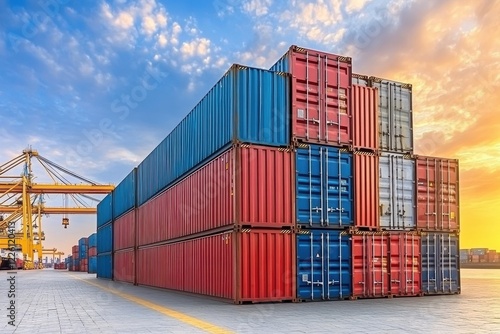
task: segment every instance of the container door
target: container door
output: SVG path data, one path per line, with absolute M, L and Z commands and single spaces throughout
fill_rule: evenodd
M 351 256 L 349 236 L 339 231 L 305 231 L 297 236 L 297 252 L 298 296 L 300 299 L 315 300 L 328 300 L 333 299 L 346 298 L 351 295 L 351 281 L 350 268 Z
M 292 76 L 293 123 L 293 134 L 295 138 L 308 142 L 344 144 L 348 145 L 351 141 L 351 130 L 348 104 L 350 103 L 351 69 L 350 59 L 333 55 L 323 54 L 313 51 L 303 50 L 303 52 L 292 52 Z
M 351 155 L 336 148 L 314 145 L 310 145 L 306 148 L 299 148 L 296 155 L 297 163 L 297 224 L 321 227 L 335 226 L 339 227 L 352 225 L 353 221 L 352 160 Z
M 411 85 L 398 83 L 374 78 L 372 81 L 372 86 L 378 88 L 379 92 L 379 106 L 380 110 L 379 114 L 380 148 L 381 150 L 405 153 L 409 153 L 413 152 L 412 97 L 412 90 Z
M 414 202 L 415 180 L 414 160 L 405 157 L 399 154 L 383 153 L 379 160 L 380 162 L 379 184 L 380 198 L 380 224 L 382 228 L 391 229 L 413 229 L 415 226 L 415 213 L 414 215 L 415 206 Z
M 458 262 L 459 252 L 458 239 L 457 235 L 444 233 L 438 235 L 440 247 L 439 248 L 439 257 L 438 284 L 437 290 L 442 293 L 458 293 L 460 288 L 459 281 Z
M 438 277 L 437 278 L 438 272 L 437 263 L 438 253 L 437 255 L 438 245 L 438 240 L 437 235 L 433 233 L 434 234 L 428 234 L 422 237 L 422 289 L 424 293 L 437 293 L 438 289 L 437 283 Z
M 437 160 L 433 158 L 417 158 L 417 228 L 428 230 L 433 230 L 437 228 L 438 208 L 438 197 L 437 190 L 439 186 L 438 182 L 438 168 L 439 168 Z
M 351 285 L 351 248 L 350 239 L 348 235 L 339 231 L 325 233 L 326 239 L 327 259 L 326 257 L 325 267 L 327 271 L 328 284 L 326 288 L 327 299 L 341 299 L 350 297 L 352 292 Z
M 459 225 L 458 208 L 459 204 L 458 173 L 458 162 L 455 160 L 441 160 L 439 164 L 439 200 L 438 217 L 440 217 L 440 224 L 439 228 L 443 230 L 456 231 L 459 229 Z
M 309 300 L 325 300 L 325 274 L 324 261 L 325 257 L 324 238 L 324 234 L 316 232 L 316 233 L 308 231 L 309 233 L 297 235 L 297 273 L 298 277 L 297 282 L 298 287 L 297 292 L 298 298 Z
M 388 236 L 382 235 L 377 235 L 373 233 L 366 233 L 353 236 L 353 295 L 357 297 L 370 297 L 385 296 L 390 294 L 389 285 L 388 258 Z
M 352 177 L 353 173 L 352 166 L 352 155 L 336 148 L 326 147 L 322 147 L 324 167 L 324 192 L 325 196 L 324 201 L 324 226 L 329 226 L 333 225 L 338 227 L 351 226 L 353 223 L 353 188 Z
M 296 152 L 296 191 L 297 223 L 301 225 L 316 226 L 323 226 L 323 194 L 322 175 L 323 171 L 322 154 L 321 150 L 319 146 L 310 145 L 306 148 L 299 148 Z
M 408 295 L 412 296 L 420 294 L 420 237 L 412 233 L 398 233 L 396 234 L 392 234 L 390 240 L 390 257 L 391 279 L 391 294 L 396 295 Z

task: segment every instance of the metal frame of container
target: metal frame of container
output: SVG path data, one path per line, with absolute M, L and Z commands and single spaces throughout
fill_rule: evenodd
M 454 233 L 438 232 L 424 232 L 420 234 L 422 239 L 421 245 L 422 249 L 422 291 L 425 295 L 446 294 L 461 294 L 460 263 L 460 256 L 459 235 Z
M 354 210 L 353 205 L 353 155 L 345 149 L 330 146 L 311 144 L 302 144 L 295 149 L 296 163 L 295 191 L 297 228 L 346 228 L 353 225 Z
M 415 223 L 416 217 L 415 192 L 416 187 L 415 182 L 415 159 L 410 156 L 397 153 L 382 152 L 379 158 L 380 173 L 379 178 L 380 224 L 380 229 L 395 230 L 414 230 L 416 227 Z
M 274 71 L 290 73 L 292 75 L 291 84 L 292 108 L 292 136 L 294 141 L 337 146 L 352 146 L 351 102 L 352 70 L 351 58 L 300 47 L 292 45 L 286 53 L 270 68 Z
M 209 234 L 218 229 L 226 229 L 230 226 L 245 227 L 290 228 L 295 225 L 293 174 L 295 163 L 293 151 L 287 148 L 279 148 L 256 145 L 239 144 L 233 146 L 200 168 L 137 208 L 137 244 L 142 246 L 180 238 L 190 235 Z
M 380 230 L 379 193 L 379 155 L 371 152 L 361 151 L 353 151 L 353 171 L 354 194 L 354 227 L 371 230 Z
M 352 266 L 353 292 L 353 298 L 373 298 L 399 296 L 416 296 L 421 295 L 421 237 L 415 232 L 369 232 L 355 231 L 352 235 L 352 256 L 353 262 Z
M 417 184 L 416 205 L 417 210 L 416 225 L 417 229 L 424 231 L 428 231 L 459 232 L 460 226 L 459 165 L 458 160 L 425 156 L 416 156 L 416 180 Z
M 302 230 L 297 232 L 296 242 L 297 262 L 297 299 L 301 301 L 331 300 L 340 299 L 349 299 L 352 294 L 352 282 L 351 271 L 352 273 L 351 245 L 350 236 L 347 231 L 335 230 Z

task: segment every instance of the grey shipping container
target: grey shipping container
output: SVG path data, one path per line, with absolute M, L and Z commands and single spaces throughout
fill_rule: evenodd
M 415 160 L 402 154 L 390 153 L 382 153 L 379 160 L 380 172 L 379 170 L 380 220 L 380 227 L 383 229 L 392 230 L 415 229 Z

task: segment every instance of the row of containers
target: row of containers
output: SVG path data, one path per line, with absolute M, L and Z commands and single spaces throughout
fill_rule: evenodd
M 413 155 L 411 85 L 352 74 L 350 58 L 293 46 L 269 71 L 235 64 L 168 136 L 97 206 L 97 277 L 216 296 L 242 302 L 331 299 L 459 292 L 458 235 L 459 231 L 458 160 Z
M 500 263 L 500 252 L 486 248 L 474 248 L 470 249 L 460 249 L 460 263 Z
M 97 273 L 97 233 L 93 233 L 88 237 L 86 237 L 79 239 L 78 244 L 72 247 L 72 255 L 66 258 L 66 266 L 69 271 L 76 271 L 92 273 Z

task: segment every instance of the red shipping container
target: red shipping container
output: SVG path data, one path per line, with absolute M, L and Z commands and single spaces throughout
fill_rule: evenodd
M 428 231 L 449 231 L 451 232 L 459 230 L 459 179 L 458 160 L 421 156 L 417 156 L 416 162 L 417 188 L 417 229 Z
M 122 249 L 130 248 L 135 246 L 135 209 L 127 213 L 114 221 L 113 230 L 113 247 L 114 251 Z
M 284 71 L 292 74 L 292 138 L 297 141 L 338 146 L 352 146 L 351 103 L 352 68 L 351 58 L 293 46 L 289 50 L 271 69 L 277 71 Z
M 378 230 L 379 226 L 379 157 L 377 154 L 360 151 L 355 151 L 353 155 L 354 159 L 354 174 L 353 178 L 354 184 L 354 225 L 357 227 L 365 227 L 374 230 Z
M 251 229 L 245 229 L 240 232 L 229 231 L 224 233 L 139 250 L 138 277 L 138 283 L 153 286 L 167 288 L 228 299 L 236 303 L 251 302 L 263 302 L 293 300 L 296 293 L 295 278 L 296 266 L 296 255 L 294 235 L 291 230 Z
M 72 253 L 74 254 L 79 252 L 79 247 L 78 245 L 74 245 L 73 247 L 72 245 Z
M 370 298 L 396 295 L 400 296 L 414 296 L 420 294 L 421 256 L 420 237 L 414 233 L 396 232 L 391 233 L 363 232 L 357 232 L 352 236 L 353 280 L 353 296 L 357 298 Z
M 282 228 L 294 226 L 294 171 L 294 154 L 288 149 L 267 147 L 254 145 L 235 145 L 175 185 L 138 208 L 138 244 L 144 245 L 233 225 L 242 226 Z
M 125 282 L 134 283 L 134 278 L 135 256 L 134 249 L 127 249 L 125 250 L 121 250 L 114 253 L 113 260 L 113 276 L 115 281 L 121 281 Z M 157 266 L 161 266 L 161 262 L 159 262 Z
M 88 250 L 88 257 L 98 256 L 97 255 L 97 248 L 95 247 L 90 247 Z
M 378 93 L 377 88 L 358 86 L 360 85 L 352 85 L 352 100 L 351 104 L 352 112 L 353 136 L 353 149 L 364 149 L 374 151 L 374 152 L 378 150 L 379 138 L 378 102 Z

